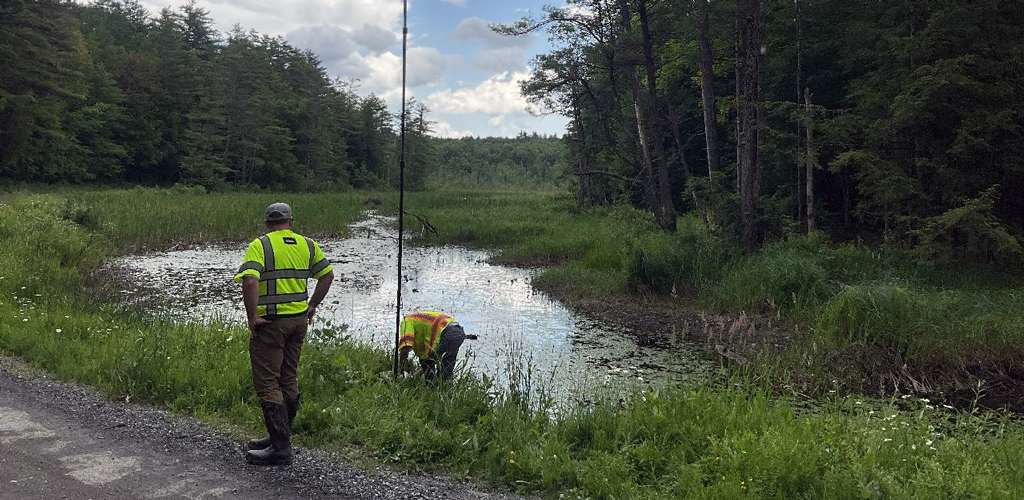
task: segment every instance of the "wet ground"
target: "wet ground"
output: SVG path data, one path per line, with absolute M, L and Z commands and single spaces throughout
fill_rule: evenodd
M 705 358 L 702 345 L 667 335 L 653 338 L 573 311 L 530 286 L 534 270 L 489 264 L 487 252 L 456 247 L 407 248 L 403 260 L 403 311 L 439 310 L 455 317 L 466 330 L 481 337 L 464 345 L 465 369 L 492 378 L 500 385 L 536 391 L 540 386 L 562 401 L 571 395 L 592 394 L 608 388 L 610 392 L 703 379 L 716 365 Z M 318 241 L 333 264 L 336 280 L 313 328 L 337 328 L 347 324 L 347 336 L 387 348 L 393 343 L 397 277 L 396 268 L 397 235 L 389 219 L 373 214 L 353 225 L 350 238 Z M 239 285 L 231 280 L 242 259 L 244 243 L 125 257 L 113 265 L 140 287 L 125 291 L 125 301 L 145 302 L 158 311 L 184 321 L 216 318 L 241 322 L 244 318 Z M 140 293 L 150 300 L 140 301 Z

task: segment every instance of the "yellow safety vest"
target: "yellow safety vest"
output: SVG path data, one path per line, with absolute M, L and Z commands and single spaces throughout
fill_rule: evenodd
M 420 359 L 427 359 L 432 357 L 439 342 L 441 332 L 450 324 L 455 322 L 454 318 L 439 312 L 431 311 L 417 311 L 404 317 L 400 325 L 401 339 L 398 348 L 411 347 Z
M 235 277 L 235 281 L 241 282 L 245 276 L 253 276 L 259 279 L 259 298 L 257 312 L 257 316 L 295 316 L 305 313 L 308 308 L 307 280 L 311 278 L 318 279 L 330 272 L 333 268 L 315 241 L 304 237 L 290 230 L 273 231 L 255 240 L 249 244 L 242 264 Z

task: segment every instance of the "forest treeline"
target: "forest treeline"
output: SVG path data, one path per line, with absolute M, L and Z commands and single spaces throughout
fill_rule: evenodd
M 522 87 L 533 102 L 570 118 L 568 139 L 580 206 L 601 205 L 626 200 L 648 208 L 665 230 L 674 230 L 678 211 L 697 210 L 709 225 L 735 233 L 748 251 L 785 234 L 822 231 L 840 238 L 862 237 L 914 247 L 925 261 L 1007 261 L 1020 258 L 1024 209 L 1024 3 L 1006 0 L 903 0 L 896 2 L 861 0 L 570 0 L 562 7 L 547 7 L 543 16 L 494 28 L 513 36 L 546 29 L 556 48 L 535 58 L 533 75 Z
M 240 185 L 293 190 L 325 190 L 397 186 L 399 120 L 378 95 L 359 96 L 357 82 L 330 76 L 314 53 L 293 47 L 285 39 L 236 28 L 223 35 L 215 30 L 208 12 L 193 3 L 152 14 L 135 0 L 97 0 L 85 6 L 65 0 L 3 0 L 0 9 L 0 178 L 15 182 L 110 183 L 157 185 L 188 184 L 217 189 Z M 461 182 L 491 185 L 510 180 L 535 185 L 553 182 L 552 168 L 565 150 L 556 137 L 522 136 L 517 138 L 446 141 L 429 137 L 431 122 L 424 104 L 410 100 L 407 131 L 407 185 L 415 189 L 446 182 L 445 175 L 468 174 Z M 492 168 L 471 158 L 486 151 L 487 158 L 505 158 Z M 439 163 L 441 158 L 459 158 L 455 165 Z
M 437 166 L 431 170 L 439 183 L 460 187 L 532 188 L 550 188 L 564 184 L 563 179 L 569 167 L 565 162 L 567 156 L 564 144 L 557 138 L 521 133 L 516 138 L 486 138 L 434 139 L 429 163 Z

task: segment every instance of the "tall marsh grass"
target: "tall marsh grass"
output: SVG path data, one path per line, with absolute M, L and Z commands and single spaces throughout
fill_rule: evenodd
M 149 189 L 138 188 L 126 190 L 86 190 L 72 192 L 68 197 L 72 203 L 94 213 L 113 246 L 120 251 L 159 248 L 176 243 L 189 244 L 217 241 L 245 241 L 263 232 L 264 210 L 269 204 L 280 201 L 289 203 L 293 208 L 296 230 L 314 236 L 343 236 L 347 234 L 349 223 L 360 216 L 367 195 L 353 192 L 326 194 L 270 193 L 258 191 L 253 193 L 210 193 L 186 189 Z

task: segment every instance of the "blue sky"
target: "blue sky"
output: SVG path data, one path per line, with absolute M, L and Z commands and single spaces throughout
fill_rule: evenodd
M 527 76 L 529 59 L 550 49 L 544 34 L 521 38 L 508 38 L 493 34 L 487 24 L 514 21 L 528 14 L 540 15 L 543 5 L 562 2 L 534 0 L 510 1 L 482 0 L 409 0 L 410 49 L 409 72 L 410 94 L 428 106 L 436 135 L 447 137 L 467 136 L 513 136 L 521 131 L 562 135 L 567 120 L 559 116 L 536 117 L 527 112 L 525 100 L 518 93 L 518 81 Z M 198 0 L 197 4 L 210 12 L 219 30 L 226 32 L 235 24 L 267 34 L 284 36 L 294 45 L 316 51 L 332 76 L 358 79 L 361 94 L 375 93 L 388 101 L 394 111 L 399 110 L 401 90 L 401 38 L 402 0 Z M 167 6 L 177 7 L 188 0 L 140 0 L 154 13 Z

